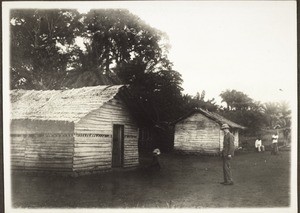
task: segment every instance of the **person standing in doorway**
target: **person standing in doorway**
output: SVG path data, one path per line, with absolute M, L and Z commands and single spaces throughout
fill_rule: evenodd
M 221 182 L 221 184 L 228 185 L 232 185 L 234 184 L 232 176 L 232 174 L 230 166 L 230 161 L 234 155 L 234 137 L 232 133 L 230 132 L 229 128 L 230 128 L 228 124 L 223 124 L 221 127 L 221 131 L 222 129 L 224 133 L 223 146 L 222 156 L 223 160 L 223 168 L 224 182 Z

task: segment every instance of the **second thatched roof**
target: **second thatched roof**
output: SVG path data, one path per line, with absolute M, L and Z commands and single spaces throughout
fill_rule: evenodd
M 235 123 L 236 122 L 231 121 L 216 113 L 201 109 L 202 108 L 197 108 L 190 111 L 190 112 L 176 120 L 177 121 L 172 122 L 172 124 L 175 124 L 187 118 L 196 113 L 200 113 L 212 120 L 213 120 L 219 124 L 220 125 L 227 123 L 231 128 L 242 129 L 246 129 L 246 127 L 240 125 Z

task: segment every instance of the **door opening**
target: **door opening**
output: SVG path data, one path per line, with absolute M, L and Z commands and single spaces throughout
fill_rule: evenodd
M 112 167 L 122 167 L 124 162 L 124 125 L 113 125 L 113 135 L 112 154 Z

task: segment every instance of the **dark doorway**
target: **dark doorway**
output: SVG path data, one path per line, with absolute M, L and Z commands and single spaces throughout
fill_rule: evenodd
M 124 154 L 124 125 L 113 125 L 113 138 L 112 157 L 112 167 L 121 167 L 123 166 Z

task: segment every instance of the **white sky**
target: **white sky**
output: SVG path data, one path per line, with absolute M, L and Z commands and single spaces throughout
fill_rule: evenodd
M 182 73 L 184 93 L 193 95 L 205 89 L 207 99 L 215 98 L 220 104 L 219 94 L 227 89 L 235 89 L 245 93 L 255 100 L 263 102 L 285 100 L 290 102 L 290 98 L 295 96 L 297 79 L 296 74 L 297 67 L 296 42 L 296 3 L 292 1 L 266 1 L 262 2 L 254 1 L 239 2 L 235 1 L 225 1 L 221 2 L 211 1 L 194 1 L 190 2 L 128 2 L 123 5 L 118 4 L 110 6 L 126 8 L 143 19 L 150 25 L 167 33 L 172 47 L 169 53 L 169 57 L 174 64 L 174 69 Z M 96 2 L 92 7 L 107 6 Z M 80 7 L 82 12 L 89 8 Z

